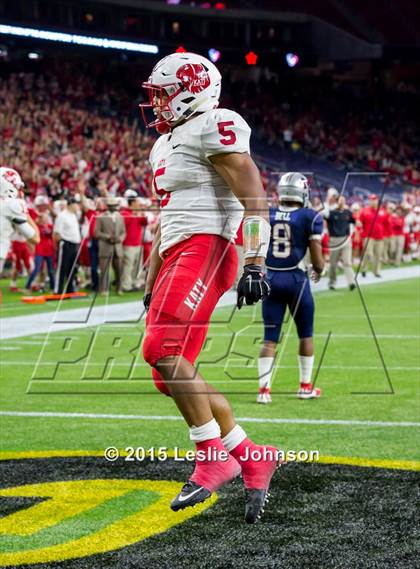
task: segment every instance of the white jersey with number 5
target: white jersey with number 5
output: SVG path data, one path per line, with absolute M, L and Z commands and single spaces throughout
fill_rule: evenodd
M 175 128 L 171 133 L 160 136 L 154 145 L 149 158 L 153 172 L 153 185 L 156 196 L 160 199 L 161 211 L 161 240 L 160 253 L 195 234 L 216 234 L 230 240 L 236 236 L 243 214 L 243 207 L 213 166 L 208 157 L 223 153 L 249 153 L 250 128 L 243 118 L 235 112 L 224 109 L 215 109 L 206 112 Z

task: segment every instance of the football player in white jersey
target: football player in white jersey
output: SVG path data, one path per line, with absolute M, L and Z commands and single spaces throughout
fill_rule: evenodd
M 0 273 L 2 272 L 5 260 L 10 248 L 12 234 L 16 231 L 24 237 L 29 242 L 33 244 L 39 243 L 39 232 L 37 226 L 28 213 L 24 200 L 19 198 L 19 192 L 25 186 L 18 172 L 12 168 L 0 167 Z
M 270 292 L 262 269 L 270 238 L 267 203 L 259 172 L 249 153 L 250 128 L 242 117 L 235 112 L 218 108 L 221 85 L 221 75 L 215 66 L 204 57 L 191 53 L 174 53 L 159 61 L 154 68 L 148 81 L 143 84 L 149 95 L 149 103 L 140 104 L 147 126 L 156 128 L 161 135 L 150 153 L 154 191 L 160 200 L 161 213 L 160 226 L 155 236 L 143 303 L 148 311 L 143 349 L 144 358 L 153 367 L 153 378 L 158 389 L 173 398 L 190 428 L 190 437 L 197 447 L 195 471 L 171 504 L 172 510 L 179 510 L 206 500 L 212 492 L 242 472 L 246 493 L 245 520 L 252 524 L 259 518 L 268 495 L 269 483 L 278 463 L 276 448 L 254 445 L 235 421 L 229 404 L 222 394 L 204 381 L 194 365 L 205 339 L 211 315 L 219 299 L 233 284 L 237 269 L 237 255 L 233 241 L 244 216 L 244 273 L 238 285 L 238 309 L 245 302 L 253 305 Z M 146 108 L 153 109 L 154 119 L 147 123 Z

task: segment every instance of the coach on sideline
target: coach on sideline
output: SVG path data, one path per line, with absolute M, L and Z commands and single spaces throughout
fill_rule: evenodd
M 328 206 L 323 210 L 323 214 L 326 219 L 329 235 L 330 260 L 329 277 L 329 286 L 330 290 L 335 290 L 337 274 L 337 264 L 341 257 L 345 276 L 350 290 L 355 289 L 354 274 L 352 266 L 352 257 L 351 224 L 355 224 L 355 220 L 351 212 L 346 205 L 346 200 L 344 196 L 338 197 L 336 207 L 332 209 Z
M 57 258 L 57 266 L 54 292 L 59 294 L 74 292 L 74 281 L 76 270 L 76 263 L 81 240 L 81 235 L 78 217 L 79 207 L 78 201 L 75 198 L 71 197 L 66 200 L 67 204 L 63 211 L 60 212 L 55 221 L 53 231 L 53 238 L 58 247 Z

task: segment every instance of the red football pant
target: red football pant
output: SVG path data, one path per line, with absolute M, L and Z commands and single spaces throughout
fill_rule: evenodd
M 152 292 L 152 300 L 146 320 L 146 331 L 143 347 L 144 358 L 152 367 L 164 357 L 181 355 L 193 365 L 200 352 L 206 336 L 211 316 L 220 298 L 232 285 L 236 276 L 238 262 L 235 246 L 225 239 L 216 235 L 200 234 L 192 237 L 173 246 L 163 254 L 164 260 Z M 153 368 L 153 377 L 156 387 L 166 395 L 171 394 L 159 373 Z
M 24 265 L 28 272 L 32 271 L 31 252 L 26 242 L 27 241 L 12 241 L 12 250 L 15 257 L 15 267 L 18 273 L 20 273 Z

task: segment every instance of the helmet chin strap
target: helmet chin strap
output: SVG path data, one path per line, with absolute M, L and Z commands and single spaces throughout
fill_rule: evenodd
M 202 104 L 207 102 L 210 99 L 205 99 L 198 102 L 190 107 L 183 116 L 181 116 L 178 120 L 171 122 L 163 122 L 155 126 L 156 131 L 160 134 L 168 134 L 172 130 L 183 123 L 191 118 L 195 115 L 201 113 L 198 109 Z

